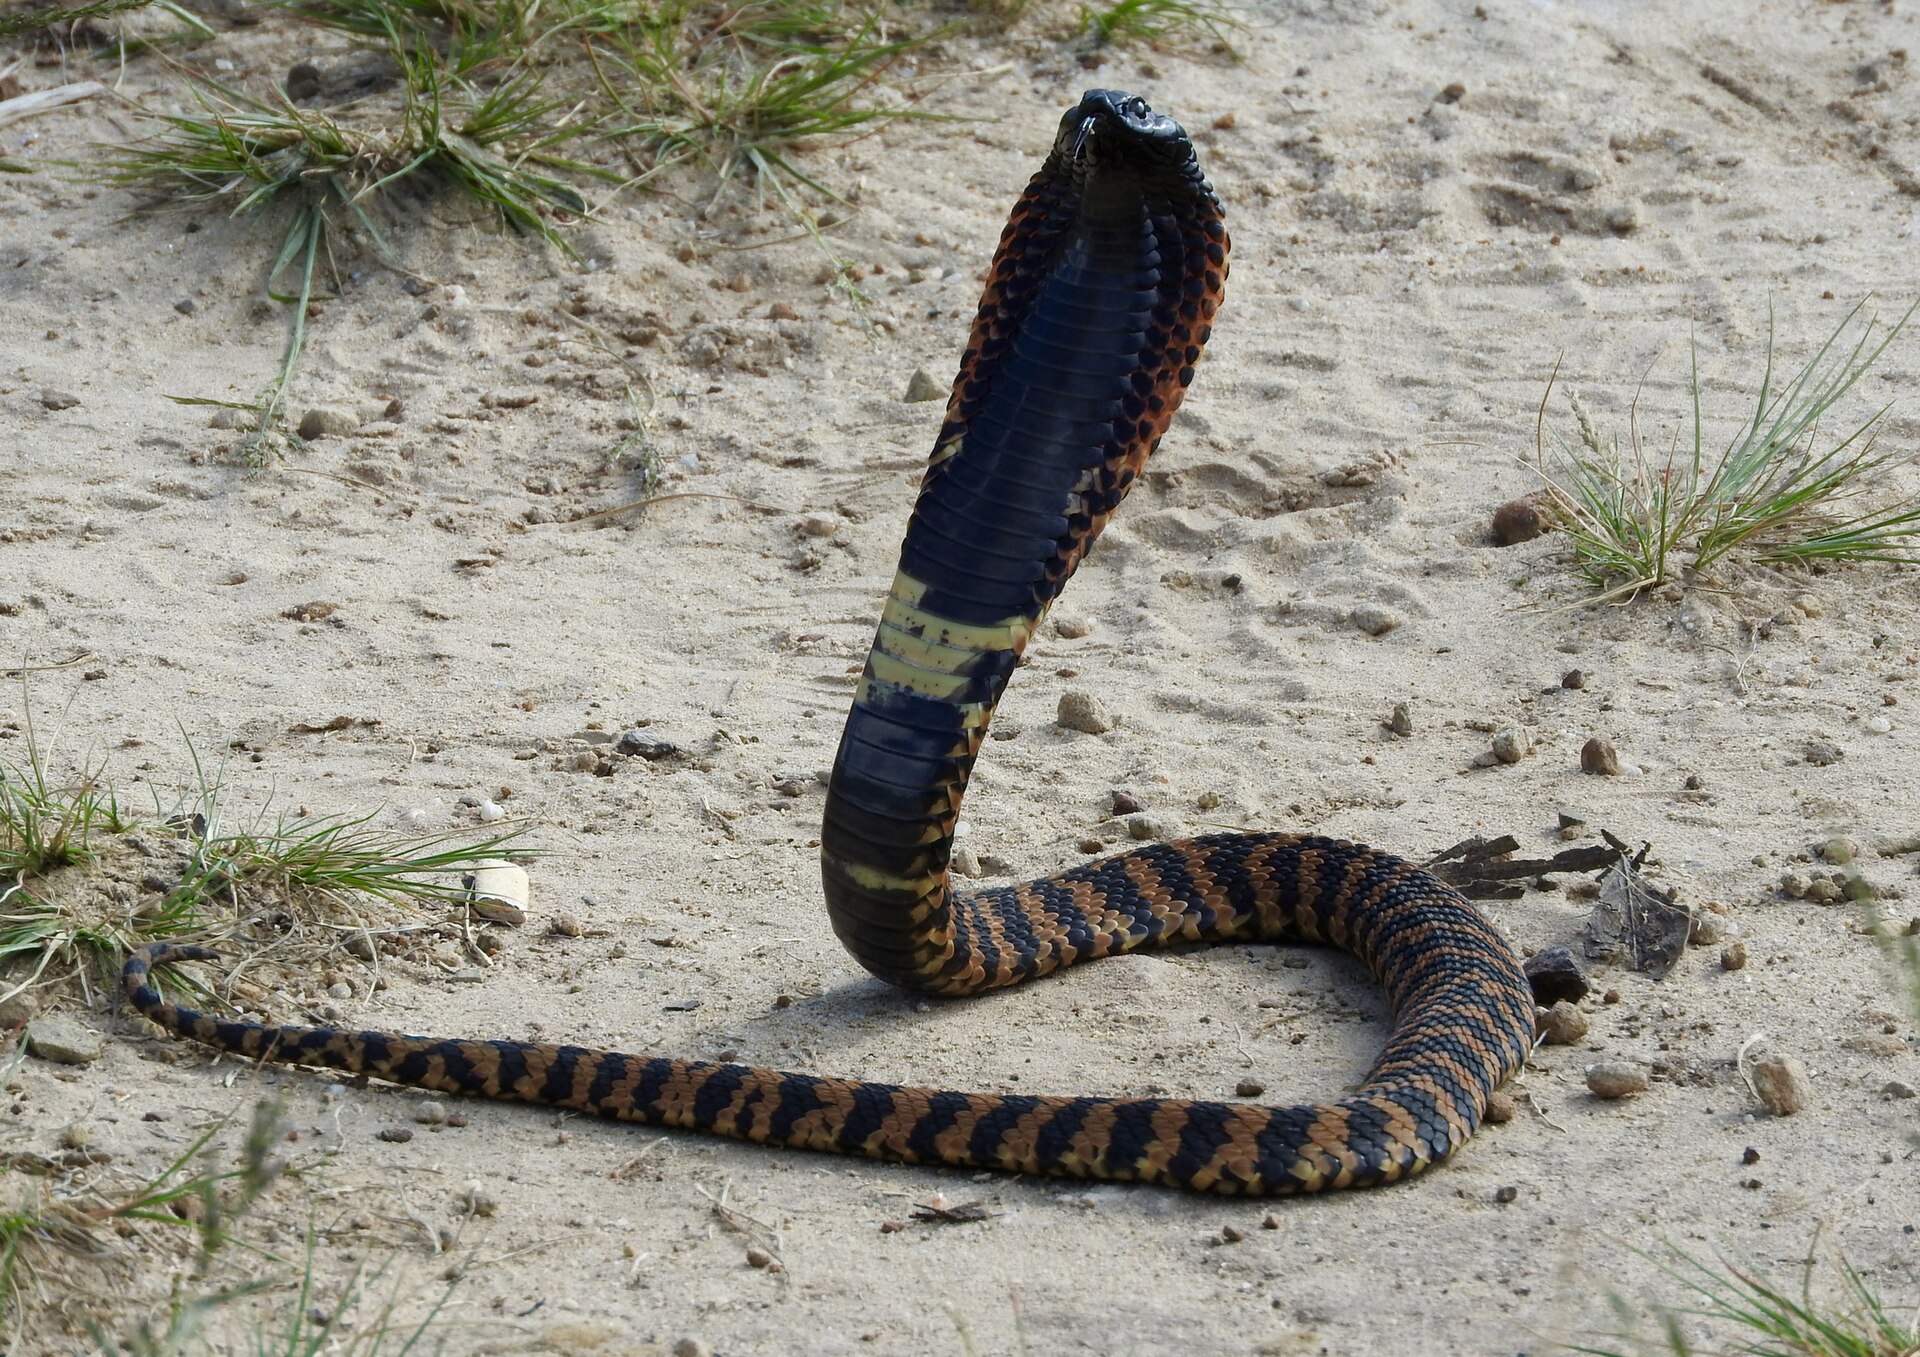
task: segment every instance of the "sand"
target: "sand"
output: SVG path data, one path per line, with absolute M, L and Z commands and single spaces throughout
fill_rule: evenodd
M 1907 4 L 1405 3 L 1259 4 L 1239 63 L 1123 53 L 1088 72 L 1056 43 L 951 45 L 964 69 L 933 103 L 985 121 L 897 126 L 819 160 L 856 201 L 834 238 L 868 273 L 872 332 L 818 284 L 819 252 L 749 203 L 698 222 L 699 185 L 619 198 L 574 235 L 589 271 L 440 200 L 395 244 L 426 288 L 362 259 L 314 323 L 292 408 L 350 411 L 360 425 L 255 473 L 235 461 L 239 436 L 167 394 L 248 400 L 278 362 L 284 313 L 258 302 L 277 227 L 207 215 L 129 216 L 130 197 L 46 174 L 0 176 L 0 666 L 53 666 L 0 693 L 0 755 L 16 758 L 29 712 L 61 771 L 102 759 L 127 799 L 170 798 L 189 777 L 188 746 L 219 766 L 234 812 L 375 813 L 393 827 L 463 828 L 490 797 L 539 845 L 531 920 L 483 972 L 454 951 L 370 969 L 342 956 L 344 1023 L 442 1034 L 556 1039 L 969 1089 L 1225 1096 L 1251 1078 L 1277 1097 L 1325 1095 L 1359 1076 L 1383 1031 L 1379 993 L 1343 958 L 1253 948 L 1116 960 L 976 1001 L 925 1005 L 866 978 L 836 946 L 815 893 L 820 787 L 941 405 L 901 400 L 914 369 L 951 373 L 1003 215 L 1082 86 L 1139 89 L 1192 128 L 1236 241 L 1229 298 L 1185 413 L 1057 611 L 1085 635 L 1043 634 L 1010 690 L 966 809 L 968 848 L 1021 875 L 1079 863 L 1125 788 L 1174 834 L 1225 826 L 1321 830 L 1421 858 L 1478 832 L 1552 852 L 1560 809 L 1653 850 L 1651 872 L 1695 905 L 1720 901 L 1751 956 L 1737 973 L 1696 947 L 1662 980 L 1600 966 L 1588 1040 L 1536 1054 L 1518 1116 L 1427 1177 L 1386 1190 L 1272 1204 L 853 1163 L 474 1103 L 458 1129 L 416 1125 L 419 1095 L 209 1061 L 126 1016 L 70 1005 L 111 1040 L 91 1066 L 18 1065 L 5 1146 L 46 1153 L 80 1120 L 127 1176 L 155 1172 L 207 1120 L 283 1095 L 306 1178 L 278 1189 L 261 1219 L 291 1255 L 312 1202 L 323 1286 L 386 1259 L 411 1316 L 463 1271 L 440 1322 L 448 1352 L 804 1353 L 1547 1353 L 1679 1289 L 1633 1248 L 1724 1252 L 1789 1277 L 1817 1236 L 1898 1304 L 1920 1295 L 1915 1108 L 1882 1088 L 1920 1081 L 1912 1024 L 1855 912 L 1781 894 L 1814 843 L 1848 834 L 1897 918 L 1916 912 L 1915 859 L 1869 846 L 1914 831 L 1920 599 L 1911 570 L 1731 571 L 1693 590 L 1591 607 L 1557 537 L 1494 548 L 1491 510 L 1531 488 L 1535 414 L 1552 367 L 1616 428 L 1632 403 L 1657 449 L 1681 426 L 1690 335 L 1723 431 L 1752 387 L 1773 306 L 1784 360 L 1800 361 L 1860 297 L 1911 301 L 1920 253 L 1920 26 Z M 39 166 L 121 136 L 128 110 L 102 97 L 0 130 L 0 153 Z M 1572 879 L 1487 908 L 1517 947 L 1578 946 L 1589 905 Z M 1770 1117 L 1734 1069 L 1758 1033 L 1810 1071 L 1812 1106 Z M 637 409 L 678 500 L 584 526 L 566 519 L 635 497 L 620 452 Z M 270 81 L 311 39 L 275 23 L 222 35 L 235 78 Z M 582 741 L 639 727 L 684 757 L 575 770 Z M 1858 411 L 1911 393 L 1920 343 L 1906 338 L 1863 385 Z M 1644 1095 L 1606 1104 L 1585 1092 L 1584 1067 L 1611 1058 L 1652 1072 Z M 1117 722 L 1097 737 L 1054 724 L 1065 689 L 1095 692 Z M 1519 764 L 1477 768 L 1491 730 L 1513 724 L 1534 741 Z M 14 72 L 26 90 L 99 73 L 78 56 Z M 1582 776 L 1577 751 L 1595 734 L 1619 747 L 1623 776 Z M 975 1224 L 912 1220 L 934 1198 L 986 1207 Z M 1909 398 L 1883 424 L 1888 446 L 1914 447 L 1920 420 Z M 269 1005 L 290 1019 L 327 1000 L 317 979 Z M 156 64 L 112 73 L 137 98 L 166 84 Z M 1380 724 L 1404 700 L 1412 738 Z M 463 1213 L 474 1181 L 498 1211 Z

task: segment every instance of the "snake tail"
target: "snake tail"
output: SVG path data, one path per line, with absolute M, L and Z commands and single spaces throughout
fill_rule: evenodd
M 1318 836 L 1233 832 L 1144 846 L 1017 886 L 958 893 L 948 879 L 956 816 L 992 713 L 1027 642 L 1168 429 L 1211 333 L 1229 270 L 1224 213 L 1181 127 L 1136 96 L 1093 89 L 1063 119 L 1052 151 L 1021 197 L 1001 239 L 836 757 L 822 828 L 823 889 L 835 933 L 868 970 L 903 988 L 956 997 L 1016 983 L 1071 963 L 1152 946 L 1226 942 L 1321 942 L 1355 954 L 1384 986 L 1394 1017 L 1385 1045 L 1360 1085 L 1338 1101 L 1273 1106 L 1151 1097 L 1045 1097 L 922 1088 L 532 1042 L 458 1040 L 221 1020 L 166 1001 L 151 982 L 153 967 L 213 958 L 206 949 L 156 943 L 129 958 L 123 982 L 132 1005 L 163 1028 L 240 1056 L 342 1070 L 433 1091 L 515 1101 L 774 1145 L 914 1163 L 1162 1184 L 1222 1194 L 1280 1195 L 1393 1182 L 1447 1158 L 1476 1131 L 1492 1091 L 1523 1064 L 1534 1037 L 1532 996 L 1514 950 L 1471 904 L 1429 874 L 1369 848 Z

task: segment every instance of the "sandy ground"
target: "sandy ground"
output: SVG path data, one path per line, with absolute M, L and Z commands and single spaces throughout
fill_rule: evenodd
M 1250 1077 L 1278 1096 L 1329 1093 L 1362 1070 L 1383 1029 L 1380 997 L 1344 959 L 1250 948 L 1110 962 L 974 1002 L 925 1006 L 867 979 L 835 945 L 815 894 L 819 788 L 941 406 L 901 401 L 912 371 L 951 372 L 1004 212 L 1083 85 L 1139 89 L 1193 128 L 1236 240 L 1231 294 L 1185 414 L 1058 610 L 1091 630 L 1042 636 L 1006 701 L 967 810 L 969 846 L 1026 875 L 1076 863 L 1125 787 L 1176 833 L 1224 825 L 1319 829 L 1420 857 L 1479 832 L 1550 852 L 1560 808 L 1654 848 L 1658 876 L 1728 909 L 1752 956 L 1738 973 L 1695 948 L 1664 981 L 1603 967 L 1586 1044 L 1542 1050 L 1521 1081 L 1533 1107 L 1424 1180 L 1383 1191 L 1269 1205 L 851 1163 L 474 1104 L 464 1128 L 416 1127 L 417 1095 L 215 1063 L 98 1010 L 108 1052 L 85 1070 L 20 1065 L 6 1148 L 49 1152 L 77 1119 L 128 1175 L 156 1170 L 200 1121 L 285 1094 L 314 1196 L 276 1197 L 283 1248 L 316 1200 L 323 1279 L 390 1258 L 415 1314 L 449 1267 L 467 1274 L 442 1317 L 449 1352 L 816 1353 L 1539 1353 L 1612 1326 L 1606 1295 L 1678 1296 L 1628 1245 L 1676 1244 L 1788 1270 L 1818 1232 L 1896 1303 L 1920 1296 L 1918 1103 L 1882 1094 L 1889 1080 L 1920 1081 L 1920 1051 L 1855 913 L 1783 897 L 1779 878 L 1829 833 L 1870 841 L 1919 829 L 1920 599 L 1911 570 L 1736 575 L 1678 597 L 1588 608 L 1552 537 L 1501 551 L 1487 539 L 1490 509 L 1530 488 L 1534 414 L 1553 363 L 1618 425 L 1644 372 L 1641 425 L 1663 447 L 1682 413 L 1689 332 L 1724 415 L 1752 382 L 1771 300 L 1791 360 L 1869 292 L 1903 306 L 1920 275 L 1920 25 L 1906 3 L 1261 3 L 1240 66 L 1126 54 L 1089 73 L 1057 47 L 987 48 L 939 101 L 988 121 L 899 127 L 828 156 L 859 208 L 835 235 L 869 273 L 874 333 L 816 283 L 821 256 L 770 212 L 694 219 L 691 196 L 623 197 L 577 235 L 587 272 L 436 201 L 396 244 L 429 289 L 367 264 L 316 322 L 293 408 L 340 407 L 368 421 L 256 475 L 233 463 L 235 436 L 165 393 L 248 399 L 278 362 L 282 312 L 257 306 L 276 227 L 209 216 L 128 217 L 130 198 L 45 174 L 0 177 L 0 665 L 58 665 L 0 696 L 0 753 L 15 758 L 27 707 L 64 766 L 99 757 L 132 800 L 185 781 L 188 748 L 221 756 L 234 806 L 379 813 L 395 826 L 462 827 L 489 796 L 553 854 L 534 866 L 535 915 L 478 982 L 450 945 L 369 968 L 341 955 L 343 1022 L 444 1034 L 547 1038 L 973 1089 L 1225 1096 Z M 682 499 L 596 527 L 562 521 L 634 495 L 617 464 L 629 382 L 656 393 L 646 430 Z M 119 136 L 128 115 L 105 100 L 0 130 L 0 151 L 35 165 Z M 1814 1105 L 1789 1119 L 1760 1112 L 1733 1060 L 1759 1032 L 1810 1069 Z M 1489 908 L 1518 946 L 1577 945 L 1589 903 L 1556 889 Z M 639 726 L 686 757 L 578 771 L 580 740 Z M 222 40 L 241 77 L 269 80 L 299 48 L 270 24 Z M 1641 1062 L 1652 1087 L 1624 1104 L 1590 1098 L 1582 1070 L 1598 1058 Z M 1911 394 L 1920 342 L 1908 338 L 1865 385 L 1860 408 Z M 1096 738 L 1054 724 L 1065 688 L 1094 690 L 1119 721 Z M 1904 918 L 1917 894 L 1913 856 L 1865 862 Z M 1599 733 L 1630 765 L 1619 779 L 1581 776 L 1577 750 Z M 1497 724 L 1536 741 L 1518 765 L 1474 768 Z M 980 1224 L 911 1222 L 934 1194 L 991 1210 Z M 266 1005 L 293 1020 L 328 1001 L 316 974 Z M 33 89 L 94 73 L 26 62 L 15 77 Z M 1910 398 L 1886 419 L 1891 446 L 1920 440 Z M 1380 728 L 1395 701 L 1411 703 L 1412 739 Z M 471 1181 L 499 1203 L 486 1219 L 460 1211 Z M 160 88 L 157 68 L 132 64 L 127 92 Z M 546 933 L 565 911 L 587 935 Z

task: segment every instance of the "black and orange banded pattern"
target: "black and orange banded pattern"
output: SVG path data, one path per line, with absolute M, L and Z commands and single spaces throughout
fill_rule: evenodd
M 1533 1039 L 1532 996 L 1513 950 L 1472 906 L 1430 875 L 1369 848 L 1310 835 L 1224 834 L 1151 845 L 1018 886 L 958 895 L 947 879 L 955 817 L 994 707 L 1032 632 L 1166 430 L 1207 340 L 1228 271 L 1223 214 L 1179 126 L 1126 95 L 1091 90 L 1063 122 L 1054 152 L 1020 201 L 1003 239 L 835 763 L 821 845 L 827 902 L 836 932 L 867 968 L 901 986 L 953 996 L 1013 984 L 1079 961 L 1145 948 L 1208 942 L 1321 942 L 1352 952 L 1384 984 L 1395 1016 L 1390 1037 L 1360 1088 L 1335 1103 L 1267 1106 L 1167 1099 L 1023 1096 L 956 1092 L 520 1041 L 483 1042 L 225 1021 L 166 1002 L 149 980 L 152 966 L 212 958 L 206 949 L 160 944 L 134 954 L 123 976 L 132 1004 L 163 1028 L 248 1058 L 325 1067 L 436 1091 L 527 1103 L 776 1145 L 907 1162 L 1164 1184 L 1224 1194 L 1285 1194 L 1392 1182 L 1446 1158 L 1476 1131 L 1490 1093 L 1522 1064 Z

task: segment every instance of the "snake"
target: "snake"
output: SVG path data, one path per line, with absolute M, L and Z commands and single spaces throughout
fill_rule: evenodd
M 122 985 L 135 1010 L 170 1032 L 249 1059 L 325 1068 L 435 1092 L 523 1103 L 778 1146 L 916 1164 L 1164 1185 L 1215 1194 L 1277 1196 L 1396 1182 L 1448 1158 L 1476 1132 L 1494 1091 L 1526 1061 L 1536 1019 L 1528 981 L 1513 948 L 1477 909 L 1438 878 L 1396 857 L 1330 837 L 1254 830 L 1152 842 L 1018 885 L 957 890 L 953 857 L 959 808 L 997 703 L 1029 640 L 1168 430 L 1208 342 L 1229 274 L 1225 212 L 1182 126 L 1135 94 L 1091 89 L 1063 117 L 1051 151 L 1020 197 L 1002 234 L 846 722 L 827 789 L 820 847 L 824 898 L 835 935 L 866 970 L 905 991 L 956 998 L 1019 984 L 1081 961 L 1190 944 L 1321 943 L 1358 957 L 1386 991 L 1392 1015 L 1386 1042 L 1362 1081 L 1334 1101 L 1278 1105 L 1146 1096 L 1049 1096 L 948 1090 L 529 1041 L 448 1039 L 225 1019 L 169 1002 L 154 985 L 154 967 L 216 958 L 207 947 L 158 942 L 133 952 Z

